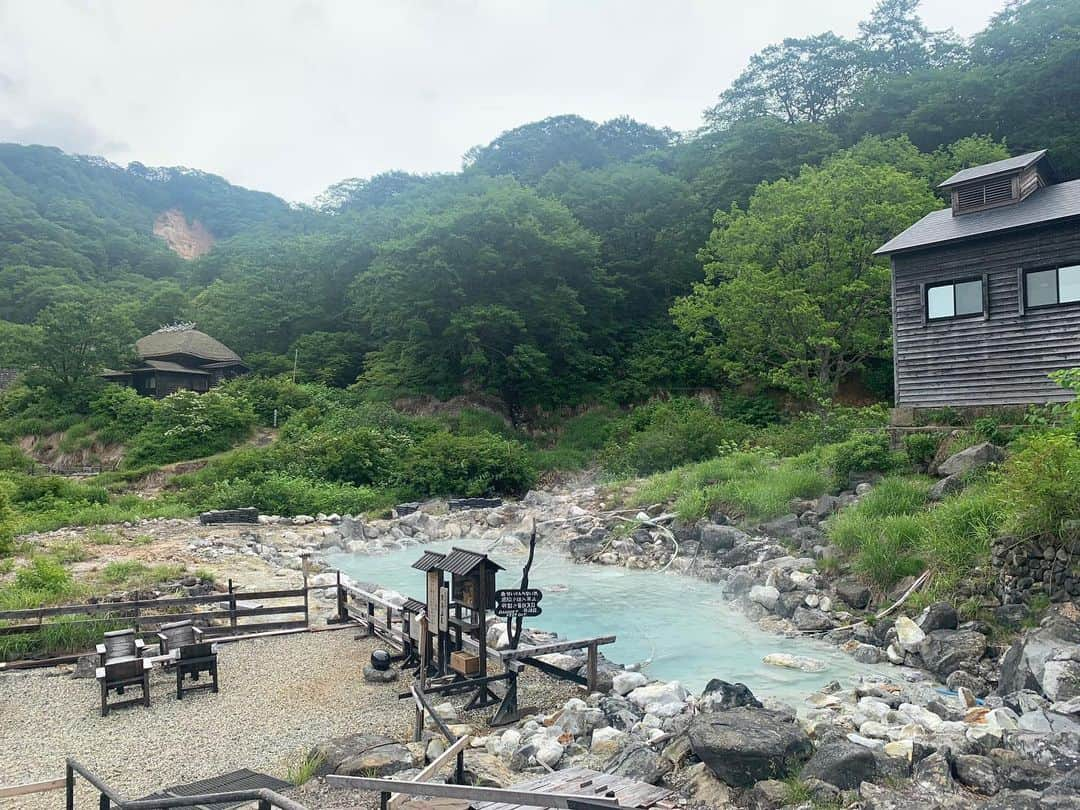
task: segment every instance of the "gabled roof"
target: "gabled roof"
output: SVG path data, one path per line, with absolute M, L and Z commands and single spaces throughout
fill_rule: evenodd
M 940 184 L 938 188 L 945 189 L 957 185 L 1002 174 L 1025 170 L 1043 158 L 1048 151 L 1044 149 L 1028 153 L 982 165 L 968 168 L 959 171 Z
M 442 566 L 444 571 L 461 576 L 471 573 L 478 565 L 485 564 L 492 567 L 496 570 L 504 570 L 501 566 L 489 559 L 486 555 L 475 552 L 454 547 L 446 557 Z
M 209 376 L 208 372 L 195 368 L 188 367 L 176 362 L 155 360 L 145 360 L 143 368 L 133 369 L 136 371 L 149 369 L 151 370 L 175 372 Z
M 242 362 L 238 355 L 219 341 L 202 332 L 192 328 L 179 329 L 167 327 L 140 338 L 136 343 L 137 354 L 144 359 L 180 354 L 184 354 L 210 361 L 223 361 Z
M 437 568 L 442 569 L 444 560 L 446 559 L 446 555 L 432 551 L 426 551 L 420 559 L 413 563 L 411 568 L 426 572 Z
M 944 209 L 930 213 L 876 250 L 875 256 L 923 248 L 1009 230 L 1033 226 L 1080 216 L 1080 179 L 1039 188 L 1019 203 L 953 217 L 951 209 Z
M 402 611 L 419 615 L 418 614 L 426 612 L 427 607 L 425 603 L 413 598 L 408 598 L 402 606 Z

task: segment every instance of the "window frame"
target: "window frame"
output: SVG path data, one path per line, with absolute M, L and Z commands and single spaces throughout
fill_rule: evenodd
M 1020 297 L 1023 302 L 1024 312 L 1045 310 L 1066 307 L 1080 307 L 1080 299 L 1064 302 L 1060 300 L 1060 273 L 1062 269 L 1076 268 L 1080 269 L 1080 258 L 1072 262 L 1026 267 L 1022 268 Z M 1031 304 L 1028 299 L 1028 275 L 1054 270 L 1055 294 L 1056 299 L 1053 303 L 1039 304 Z
M 921 292 L 923 321 L 924 325 L 976 318 L 986 319 L 989 314 L 988 287 L 988 276 L 985 274 L 953 279 L 947 281 L 928 283 L 923 283 Z M 929 296 L 931 289 L 946 287 L 953 287 L 953 308 L 955 314 L 956 304 L 956 285 L 979 281 L 981 285 L 981 310 L 978 312 L 935 317 L 930 317 L 929 304 Z

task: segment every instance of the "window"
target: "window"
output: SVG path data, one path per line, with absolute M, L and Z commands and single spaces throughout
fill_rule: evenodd
M 1025 300 L 1027 308 L 1035 308 L 1060 304 L 1080 302 L 1080 265 L 1025 272 Z
M 975 316 L 984 314 L 984 282 L 980 279 L 976 279 L 926 287 L 926 318 L 930 320 Z

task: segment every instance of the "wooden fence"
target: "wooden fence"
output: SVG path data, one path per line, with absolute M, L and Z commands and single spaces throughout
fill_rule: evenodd
M 228 619 L 227 623 L 207 625 L 204 630 L 211 637 L 226 635 L 232 636 L 276 630 L 307 628 L 309 620 L 308 588 L 241 592 L 236 590 L 230 579 L 227 592 L 197 596 L 45 607 L 18 610 L 0 611 L 0 636 L 40 632 L 50 626 L 49 618 L 81 616 L 64 624 L 88 624 L 107 620 L 133 627 L 142 635 L 149 635 L 165 623 L 190 619 L 197 622 Z M 76 660 L 79 653 L 47 660 L 51 663 Z M 253 604 L 271 600 L 291 600 L 284 604 Z M 263 621 L 261 617 L 289 617 L 288 619 Z M 205 605 L 210 609 L 197 609 Z

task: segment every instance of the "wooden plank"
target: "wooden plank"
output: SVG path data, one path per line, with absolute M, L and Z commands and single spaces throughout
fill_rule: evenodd
M 464 799 L 473 802 L 502 802 L 532 807 L 555 808 L 559 810 L 571 810 L 575 807 L 620 808 L 617 801 L 590 796 L 555 794 L 508 789 L 453 785 L 429 782 L 403 782 L 391 780 L 349 776 L 329 775 L 325 779 L 332 786 L 380 792 L 396 792 L 414 795 Z
M 471 741 L 471 736 L 467 735 L 460 738 L 409 781 L 422 782 L 435 775 L 462 751 Z M 408 794 L 396 793 L 391 796 L 387 805 L 389 810 L 395 810 L 403 803 L 409 800 Z
M 308 590 L 315 589 L 322 589 L 332 587 L 337 587 L 334 585 L 328 585 L 324 586 L 319 586 L 306 589 L 304 588 L 280 590 L 245 592 L 241 590 L 236 591 L 236 595 L 239 599 L 246 600 L 256 600 L 282 598 L 303 597 Z
M 57 779 L 7 786 L 0 785 L 0 798 L 5 798 L 24 795 L 40 793 L 65 788 L 67 779 L 62 777 Z
M 570 650 L 579 649 L 592 645 L 600 645 L 613 643 L 617 640 L 615 636 L 604 636 L 592 638 L 560 642 L 554 642 L 547 644 L 517 648 L 513 650 L 505 650 L 499 651 L 499 655 L 502 660 L 512 660 L 525 657 L 532 657 Z

